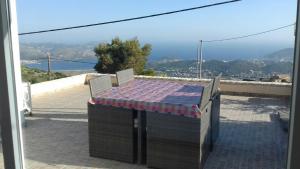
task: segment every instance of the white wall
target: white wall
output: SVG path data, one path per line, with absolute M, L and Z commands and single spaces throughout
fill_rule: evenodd
M 241 81 L 221 80 L 220 90 L 224 94 L 236 95 L 255 96 L 281 97 L 285 97 L 290 96 L 291 92 L 291 83 L 262 82 L 251 82 Z M 33 96 L 46 93 L 53 92 L 63 89 L 85 84 L 91 79 L 97 77 L 97 76 L 110 75 L 112 79 L 112 83 L 116 84 L 116 76 L 113 74 L 107 74 L 87 73 L 89 74 L 84 74 L 61 79 L 44 82 L 32 85 L 31 88 Z M 201 80 L 194 78 L 185 78 L 169 77 L 147 76 L 135 76 L 135 78 L 140 79 L 149 79 L 168 80 L 180 82 L 198 82 L 204 84 L 204 85 L 211 81 L 208 79 L 201 79 Z
M 31 95 L 34 96 L 58 91 L 64 89 L 70 88 L 76 86 L 83 85 L 85 81 L 86 77 L 86 74 L 80 74 L 82 75 L 78 75 L 60 79 L 43 82 L 31 85 Z
M 252 82 L 244 81 L 222 80 L 221 81 L 220 88 L 222 93 L 224 94 L 237 95 L 254 96 L 258 96 L 279 97 L 286 97 L 291 95 L 291 83 L 268 82 L 264 82 L 250 81 Z M 181 81 L 197 82 L 206 84 L 211 81 L 210 79 L 206 79 L 188 78 L 166 77 L 158 77 L 140 76 L 136 76 L 136 78 L 150 79 L 171 80 L 180 82 Z

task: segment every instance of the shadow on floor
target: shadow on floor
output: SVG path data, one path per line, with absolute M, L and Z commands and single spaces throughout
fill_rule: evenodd
M 246 122 L 230 120 L 222 120 L 220 128 L 220 134 L 219 138 L 216 143 L 214 150 L 211 154 L 205 166 L 205 169 L 210 169 L 214 168 L 223 169 L 247 169 L 254 169 L 258 168 L 267 169 L 285 169 L 286 160 L 287 152 L 287 144 L 288 138 L 287 134 L 280 129 L 277 117 L 273 114 L 270 115 L 271 122 Z
M 25 157 L 30 162 L 26 162 L 30 165 L 31 161 L 35 161 L 50 165 L 54 168 L 57 166 L 62 165 L 82 167 L 107 168 L 121 169 L 128 168 L 135 168 L 133 165 L 110 160 L 103 159 L 97 158 L 93 158 L 89 156 L 88 132 L 88 123 L 86 122 L 75 121 L 59 120 L 52 120 L 58 115 L 56 114 L 52 115 L 48 114 L 47 117 L 51 117 L 51 120 L 47 119 L 36 119 L 29 117 L 27 120 L 27 127 L 23 129 L 23 130 Z M 73 113 L 72 118 L 80 118 L 81 118 L 81 114 L 77 117 Z M 44 116 L 39 114 L 34 116 Z
M 226 108 L 239 111 L 253 111 L 258 114 L 268 113 L 272 113 L 276 112 L 276 113 L 280 110 L 284 110 L 289 109 L 288 102 L 289 101 L 284 99 L 278 98 L 272 98 L 252 97 L 245 97 L 245 100 L 232 98 L 228 97 L 230 98 L 222 99 L 221 105 L 222 104 L 224 109 L 225 108 Z

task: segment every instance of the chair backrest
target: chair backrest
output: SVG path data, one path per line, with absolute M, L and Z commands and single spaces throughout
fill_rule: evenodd
M 91 97 L 94 98 L 97 94 L 109 89 L 113 88 L 112 87 L 111 77 L 108 75 L 104 75 L 106 76 L 101 76 L 90 80 L 89 82 Z
M 134 73 L 132 68 L 131 68 L 129 69 L 128 69 L 116 72 L 117 82 L 118 85 L 121 85 L 134 79 Z
M 220 81 L 222 74 L 221 72 L 219 75 L 215 77 L 213 81 L 213 85 L 211 93 L 212 98 L 216 93 L 217 93 L 220 85 Z
M 213 85 L 213 80 L 211 80 L 208 85 L 206 85 L 202 91 L 201 99 L 199 108 L 200 108 L 201 111 L 209 102 L 211 97 L 211 92 Z

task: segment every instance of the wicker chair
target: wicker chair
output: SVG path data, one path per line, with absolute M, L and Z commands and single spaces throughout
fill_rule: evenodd
M 211 115 L 211 152 L 213 149 L 213 147 L 219 136 L 220 116 L 220 109 L 221 95 L 219 90 L 220 84 L 221 74 L 217 76 L 216 76 L 213 81 L 213 87 L 211 93 L 212 108 L 210 109 L 212 110 Z
M 132 68 L 128 69 L 116 72 L 117 82 L 117 83 L 119 86 L 130 81 L 134 79 L 134 73 Z
M 88 120 L 89 142 L 89 152 L 91 157 L 97 157 L 114 160 L 132 163 L 136 162 L 137 156 L 137 132 L 134 126 L 134 120 L 136 117 L 136 112 L 129 109 L 120 108 L 111 106 L 107 106 L 98 104 L 94 104 L 88 103 Z
M 211 93 L 212 98 L 216 93 L 217 95 L 217 93 L 219 90 L 220 85 L 220 81 L 222 74 L 219 74 L 219 75 L 215 77 L 213 81 L 213 85 Z
M 213 89 L 213 83 L 215 82 L 211 81 L 210 81 L 208 85 L 204 87 L 203 91 L 202 92 L 201 98 L 199 106 L 200 110 L 202 110 L 209 102 L 211 98 L 211 92 Z
M 104 91 L 112 88 L 112 86 L 111 77 L 107 75 L 99 77 L 98 77 L 90 80 L 89 82 L 91 97 L 94 98 L 96 97 L 96 95 Z
M 210 97 L 213 83 L 211 82 L 202 90 L 202 97 L 200 105 L 202 114 L 200 119 L 159 113 L 157 112 L 147 112 L 147 151 L 147 166 L 150 167 L 164 169 L 180 169 L 184 168 L 193 169 L 202 169 L 209 154 L 210 150 L 210 132 L 211 104 Z
M 137 116 L 135 111 L 128 109 L 120 108 L 107 105 L 95 104 L 88 102 L 88 120 L 89 142 L 89 150 L 90 156 L 103 158 L 127 162 L 133 163 L 136 161 L 137 143 L 136 129 L 134 127 L 134 120 Z M 112 88 L 112 85 L 110 76 L 101 76 L 101 77 L 90 80 L 90 90 L 92 98 L 96 98 L 99 93 Z

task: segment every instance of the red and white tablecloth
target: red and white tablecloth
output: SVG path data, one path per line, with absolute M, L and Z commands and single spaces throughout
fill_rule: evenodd
M 204 87 L 199 84 L 191 83 L 182 83 L 170 81 L 154 80 L 148 80 L 136 79 L 118 87 L 114 87 L 111 89 L 104 92 L 100 93 L 94 98 L 90 100 L 91 103 L 96 104 L 109 105 L 117 107 L 122 107 L 132 109 L 150 111 L 163 113 L 167 113 L 184 116 L 199 118 L 201 114 L 198 106 L 200 102 L 201 98 L 202 91 Z

